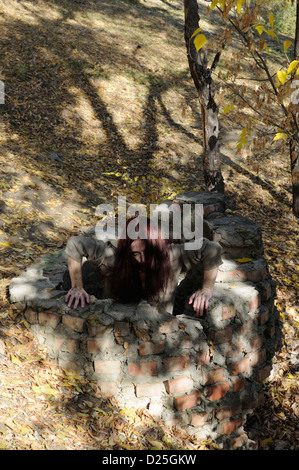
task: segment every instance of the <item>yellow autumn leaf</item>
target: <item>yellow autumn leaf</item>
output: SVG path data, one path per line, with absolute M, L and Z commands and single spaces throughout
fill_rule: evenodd
M 268 438 L 264 439 L 261 443 L 261 445 L 263 448 L 269 446 L 272 442 L 272 438 Z
M 273 29 L 274 23 L 275 18 L 273 14 L 273 13 L 270 13 L 269 16 L 269 20 L 272 27 Z
M 160 450 L 164 449 L 164 446 L 162 442 L 154 440 L 150 440 L 149 442 L 152 447 L 153 445 L 153 450 Z
M 50 385 L 46 384 L 39 386 L 32 386 L 32 390 L 37 393 L 41 393 L 49 395 L 55 395 L 59 394 L 58 390 L 51 388 Z
M 5 450 L 7 448 L 7 444 L 4 440 L 0 439 L 0 450 Z
M 288 68 L 287 73 L 288 74 L 289 74 L 296 68 L 299 63 L 299 60 L 295 60 L 291 62 Z
M 255 25 L 255 29 L 257 30 L 260 35 L 262 34 L 265 28 L 263 25 Z
M 278 37 L 274 31 L 270 29 L 268 29 L 267 31 L 268 32 L 266 33 L 274 39 L 275 37 L 277 40 L 278 41 L 279 41 Z
M 0 242 L 0 246 L 6 246 L 6 247 L 11 245 L 11 243 L 9 242 Z
M 110 416 L 105 422 L 105 426 L 108 426 L 106 427 L 110 426 L 110 425 L 114 419 L 114 415 Z
M 283 71 L 278 71 L 277 74 L 279 81 L 283 84 L 285 83 L 287 76 L 287 72 Z
M 218 3 L 218 0 L 213 0 L 210 7 L 212 11 L 217 5 Z
M 274 138 L 273 141 L 276 141 L 281 139 L 286 140 L 288 137 L 289 136 L 285 133 L 277 133 Z M 273 252 L 273 249 L 272 250 Z
M 22 366 L 22 362 L 15 356 L 12 354 L 11 355 L 11 362 L 19 366 Z
M 18 432 L 18 427 L 16 423 L 13 419 L 9 417 L 4 423 L 5 425 L 15 432 Z
M 231 104 L 227 104 L 224 108 L 223 110 L 223 114 L 225 115 L 230 111 L 232 110 L 233 112 L 234 108 L 234 106 L 231 102 Z
M 239 263 L 246 263 L 252 261 L 252 260 L 253 259 L 249 258 L 243 257 L 245 258 L 239 258 L 234 260 L 237 261 Z
M 196 35 L 203 29 L 199 27 L 199 28 L 195 30 L 190 39 L 191 39 Z
M 200 34 L 194 38 L 194 44 L 198 53 L 199 49 L 200 50 L 207 41 L 206 35 Z
M 240 15 L 241 12 L 242 6 L 245 1 L 246 0 L 238 0 L 237 5 L 237 11 Z
M 286 40 L 284 41 L 283 50 L 285 51 L 292 45 L 292 41 L 288 40 Z

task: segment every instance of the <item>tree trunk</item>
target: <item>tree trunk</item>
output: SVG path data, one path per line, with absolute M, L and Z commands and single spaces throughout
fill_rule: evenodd
M 294 58 L 295 60 L 299 58 L 299 0 L 297 0 L 296 17 L 296 30 L 295 34 L 294 51 Z
M 293 212 L 296 217 L 299 218 L 299 145 L 297 140 L 292 139 L 290 143 L 291 170 L 292 184 L 292 198 L 293 196 L 292 206 Z
M 293 212 L 296 217 L 299 218 L 299 136 L 297 131 L 297 139 L 292 139 L 290 143 L 290 154 L 291 166 L 292 188 L 292 195 L 293 199 L 292 204 Z M 296 27 L 294 47 L 294 60 L 299 59 L 299 0 L 297 0 L 296 17 Z M 297 114 L 295 114 L 294 121 L 296 118 Z
M 221 172 L 219 140 L 219 130 L 218 107 L 215 101 L 215 88 L 212 77 L 213 68 L 208 68 L 205 60 L 196 50 L 193 41 L 189 39 L 199 26 L 199 20 L 197 0 L 184 0 L 185 28 L 185 39 L 190 72 L 198 94 L 201 106 L 203 129 L 203 146 L 204 150 L 203 161 L 203 170 L 205 183 L 208 190 L 213 191 L 224 192 L 224 184 Z

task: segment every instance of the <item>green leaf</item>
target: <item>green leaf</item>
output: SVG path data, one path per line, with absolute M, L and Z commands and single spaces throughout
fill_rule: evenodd
M 200 34 L 194 38 L 194 44 L 198 53 L 199 49 L 200 50 L 207 41 L 206 35 Z

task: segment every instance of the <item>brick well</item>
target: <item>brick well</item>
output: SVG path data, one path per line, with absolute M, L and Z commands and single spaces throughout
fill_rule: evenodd
M 65 293 L 58 288 L 67 262 L 63 250 L 43 257 L 18 277 L 13 279 L 10 286 L 10 300 L 22 307 L 23 315 L 40 344 L 47 347 L 51 359 L 63 368 L 72 369 L 96 382 L 104 394 L 111 395 L 123 406 L 144 408 L 170 425 L 175 424 L 200 437 L 212 439 L 226 449 L 245 449 L 252 446 L 244 431 L 247 416 L 264 403 L 263 384 L 271 372 L 271 363 L 281 339 L 279 316 L 274 304 L 275 286 L 269 274 L 267 263 L 263 255 L 262 237 L 259 227 L 253 222 L 230 212 L 226 213 L 227 201 L 222 195 L 192 192 L 177 196 L 176 203 L 203 203 L 208 238 L 220 241 L 224 262 L 220 269 L 207 315 L 199 320 L 182 301 L 200 273 L 196 272 L 183 279 L 179 288 L 176 315 L 171 315 L 144 302 L 122 306 L 111 299 L 98 299 L 92 296 L 90 305 L 76 310 L 68 308 L 64 300 Z M 247 257 L 247 262 L 235 261 Z

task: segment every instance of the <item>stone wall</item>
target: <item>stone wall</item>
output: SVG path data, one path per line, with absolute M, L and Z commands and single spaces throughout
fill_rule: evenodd
M 247 416 L 264 403 L 263 382 L 271 373 L 271 362 L 276 350 L 280 347 L 281 333 L 278 313 L 274 305 L 275 286 L 269 274 L 267 262 L 263 256 L 262 232 L 255 223 L 227 209 L 228 202 L 225 196 L 195 192 L 179 195 L 176 200 L 179 208 L 182 203 L 203 203 L 206 235 L 221 244 L 224 263 L 220 268 L 214 291 L 207 314 L 203 319 L 197 319 L 185 304 L 186 297 L 201 276 L 200 269 L 190 273 L 180 283 L 174 316 L 161 311 L 145 302 L 123 306 L 110 299 L 98 299 L 92 296 L 90 305 L 77 311 L 68 308 L 64 301 L 64 293 L 59 288 L 67 262 L 65 254 L 61 251 L 43 257 L 19 277 L 12 280 L 10 287 L 10 299 L 21 311 L 41 345 L 47 346 L 50 357 L 63 368 L 75 370 L 96 382 L 103 393 L 114 396 L 122 406 L 148 409 L 151 414 L 163 419 L 167 425 L 178 425 L 203 438 L 211 438 L 228 449 L 248 448 L 251 444 L 244 430 Z

